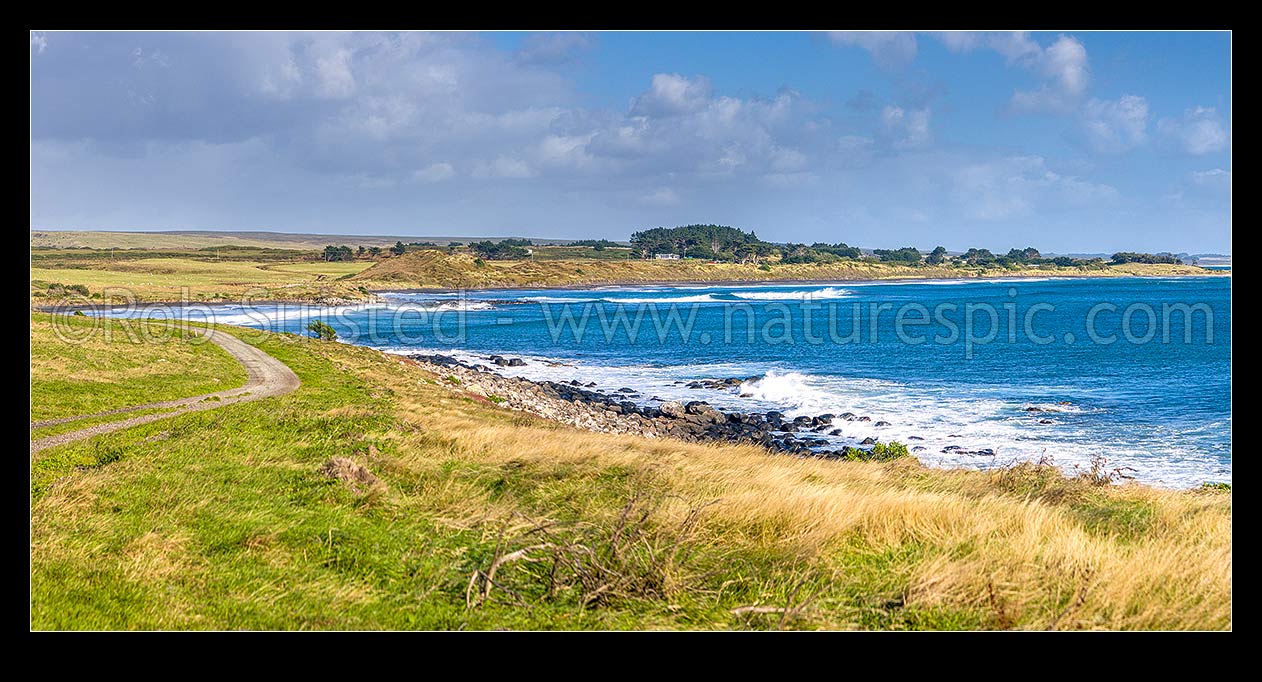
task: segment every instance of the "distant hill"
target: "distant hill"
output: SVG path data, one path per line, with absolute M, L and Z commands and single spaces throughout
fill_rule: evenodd
M 221 246 L 318 250 L 327 245 L 374 246 L 384 247 L 394 245 L 396 241 L 411 242 L 429 242 L 443 246 L 453 241 L 466 243 L 487 239 L 498 241 L 507 237 L 459 237 L 400 235 L 349 235 L 271 232 L 263 231 L 158 231 L 152 232 L 31 230 L 30 247 L 118 249 L 140 248 L 157 249 L 203 248 Z M 570 243 L 577 240 L 532 238 L 533 243 L 543 245 Z

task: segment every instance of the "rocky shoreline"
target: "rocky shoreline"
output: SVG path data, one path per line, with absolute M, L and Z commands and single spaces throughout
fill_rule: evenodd
M 673 438 L 690 442 L 718 442 L 755 444 L 777 453 L 814 458 L 883 461 L 908 455 L 907 447 L 898 443 L 883 443 L 869 436 L 859 446 L 838 447 L 822 436 L 842 435 L 841 421 L 870 421 L 869 417 L 848 413 L 786 418 L 781 412 L 726 412 L 699 400 L 685 402 L 650 399 L 659 403 L 655 406 L 640 405 L 631 399 L 644 397 L 632 388 L 621 388 L 608 392 L 595 389 L 596 383 L 536 381 L 496 374 L 487 366 L 467 363 L 448 356 L 415 354 L 403 356 L 440 377 L 441 383 L 508 408 L 526 412 L 583 429 L 618 434 L 633 434 L 651 438 Z M 689 388 L 726 388 L 740 385 L 741 378 L 690 382 Z M 522 359 L 490 355 L 488 362 L 497 366 L 524 366 Z

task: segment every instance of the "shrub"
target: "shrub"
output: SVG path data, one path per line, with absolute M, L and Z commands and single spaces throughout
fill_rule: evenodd
M 1135 478 L 1127 472 L 1135 472 L 1134 468 L 1122 466 L 1109 468 L 1107 457 L 1101 454 L 1096 454 L 1091 457 L 1088 467 L 1083 468 L 1075 463 L 1074 468 L 1077 473 L 1075 478 L 1085 481 L 1093 485 L 1102 486 L 1109 485 L 1119 481 Z
M 488 605 L 529 608 L 542 603 L 569 603 L 585 610 L 632 604 L 674 604 L 717 572 L 720 561 L 702 540 L 702 520 L 710 503 L 688 500 L 679 517 L 663 513 L 670 496 L 651 487 L 651 482 L 642 490 L 634 491 L 617 518 L 604 522 L 573 524 L 539 521 L 520 514 L 502 529 L 493 554 L 475 561 L 464 594 L 469 610 Z
M 883 443 L 877 442 L 870 450 L 864 450 L 860 448 L 846 447 L 845 452 L 845 459 L 852 461 L 876 461 L 881 462 L 894 460 L 910 455 L 906 445 L 897 442 Z
M 325 340 L 329 341 L 336 340 L 337 336 L 336 330 L 322 320 L 315 320 L 307 325 L 307 330 L 312 333 L 313 337 L 321 340 Z
M 521 244 L 524 240 L 510 240 L 501 240 L 497 243 L 486 240 L 470 244 L 470 248 L 479 256 L 479 260 L 483 259 L 492 260 L 521 260 L 529 257 L 531 252 Z

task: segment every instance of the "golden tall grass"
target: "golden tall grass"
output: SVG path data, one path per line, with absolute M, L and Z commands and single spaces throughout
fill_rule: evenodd
M 1137 485 L 1102 487 L 1027 467 L 1049 487 L 1040 494 L 1014 492 L 1012 472 L 991 473 L 929 470 L 910 460 L 887 464 L 819 461 L 771 455 L 753 446 L 706 445 L 584 432 L 524 417 L 488 419 L 485 413 L 506 411 L 462 401 L 405 396 L 398 416 L 424 430 L 401 436 L 399 467 L 422 468 L 440 465 L 430 454 L 436 447 L 449 459 L 499 467 L 513 463 L 530 467 L 534 476 L 584 477 L 615 466 L 648 477 L 684 498 L 720 501 L 710 509 L 705 526 L 709 544 L 760 544 L 836 571 L 844 582 L 856 544 L 873 556 L 914 548 L 922 556 L 908 564 L 906 605 L 987 609 L 996 627 L 1076 629 L 1215 629 L 1231 627 L 1231 495 L 1160 489 Z M 432 492 L 453 523 L 468 523 L 504 512 L 474 485 Z M 1142 532 L 1090 527 L 1075 511 L 1094 506 L 1151 511 Z M 827 623 L 845 626 L 845 617 Z

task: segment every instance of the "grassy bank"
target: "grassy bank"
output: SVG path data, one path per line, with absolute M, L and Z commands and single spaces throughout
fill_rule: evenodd
M 190 301 L 239 301 L 243 297 L 275 300 L 362 299 L 370 296 L 358 283 L 348 283 L 347 279 L 373 265 L 372 261 L 326 262 L 316 259 L 313 253 L 251 249 L 224 257 L 215 253 L 136 251 L 113 254 L 107 251 L 39 251 L 32 254 L 31 288 L 32 302 L 51 304 L 63 298 L 67 287 L 84 287 L 88 293 L 73 299 L 82 302 L 106 302 L 123 303 L 128 295 L 140 301 L 182 301 L 186 295 Z M 108 289 L 118 290 L 112 296 Z
M 225 247 L 318 250 L 329 244 L 348 244 L 384 247 L 393 245 L 398 238 L 390 236 L 352 235 L 327 235 L 255 231 L 180 231 L 158 232 L 96 231 L 44 231 L 32 230 L 30 236 L 31 248 L 48 247 L 62 249 L 179 249 Z M 407 241 L 412 238 L 401 238 Z
M 59 316 L 32 313 L 31 318 L 31 420 L 38 421 L 88 414 L 146 403 L 178 399 L 238 387 L 246 382 L 246 372 L 237 362 L 217 345 L 163 324 L 148 324 L 138 321 L 110 321 L 87 317 Z M 41 436 L 54 433 L 41 431 Z
M 32 625 L 36 628 L 889 628 L 1226 628 L 1231 626 L 1231 492 L 1160 490 L 1138 486 L 1100 486 L 1033 465 L 994 473 L 928 470 L 909 460 L 891 463 L 827 462 L 772 456 L 754 447 L 701 445 L 582 432 L 500 408 L 399 359 L 359 347 L 241 331 L 299 373 L 303 386 L 293 394 L 165 420 L 39 453 L 32 464 Z M 41 344 L 31 358 L 37 378 L 57 367 L 62 350 Z M 333 479 L 321 470 L 336 456 L 365 468 L 365 473 Z M 87 382 L 64 387 L 62 394 L 93 390 Z
M 559 260 L 481 261 L 468 254 L 449 255 L 436 251 L 416 251 L 380 262 L 348 279 L 373 289 L 442 287 L 447 288 L 479 288 L 536 286 L 545 287 L 668 282 L 711 282 L 742 281 L 759 282 L 873 280 L 905 278 L 951 278 L 1033 276 L 1105 276 L 1136 275 L 1157 276 L 1214 274 L 1208 270 L 1191 266 L 1131 264 L 1102 268 L 1042 266 L 1020 268 L 953 266 L 911 266 L 869 261 L 848 261 L 830 264 L 801 264 L 761 266 L 688 259 L 679 261 L 635 260 Z

